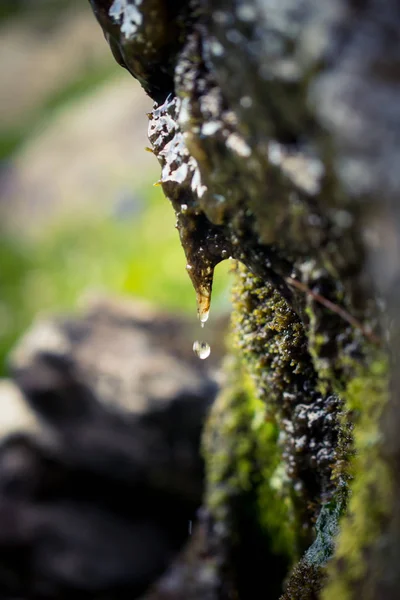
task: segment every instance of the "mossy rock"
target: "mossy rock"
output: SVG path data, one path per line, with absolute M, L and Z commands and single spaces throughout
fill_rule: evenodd
M 390 362 L 400 348 L 397 309 L 400 292 L 389 285 L 397 276 L 398 208 L 400 160 L 394 139 L 399 140 L 398 83 L 398 55 L 387 47 L 388 39 L 399 41 L 400 19 L 394 0 L 385 3 L 385 19 L 375 4 L 301 1 L 275 3 L 246 0 L 202 0 L 184 5 L 157 2 L 139 5 L 140 23 L 128 34 L 123 24 L 133 3 L 92 0 L 102 26 L 112 39 L 112 48 L 155 101 L 149 124 L 150 139 L 162 170 L 160 183 L 173 206 L 190 276 L 196 290 L 200 317 L 206 314 L 210 305 L 214 267 L 229 257 L 239 261 L 233 298 L 233 337 L 227 346 L 235 361 L 206 428 L 207 500 L 221 554 L 221 590 L 228 581 L 237 590 L 220 598 L 254 598 L 253 583 L 256 579 L 263 594 L 278 597 L 280 588 L 286 599 L 397 598 L 400 588 L 394 557 L 400 557 L 400 509 L 391 503 L 398 486 L 399 450 L 390 418 L 398 425 L 395 397 L 388 395 Z M 277 578 L 261 577 L 260 552 L 266 565 L 279 557 L 284 575 L 276 568 Z M 260 410 L 268 421 L 256 427 L 253 420 Z M 389 324 L 380 309 L 388 299 Z M 262 542 L 251 547 L 246 531 Z M 148 34 L 150 61 L 142 51 Z M 281 493 L 282 512 L 274 511 Z M 118 19 L 109 7 L 119 5 Z M 250 509 L 250 522 L 241 518 Z M 305 552 L 296 567 L 292 561 Z M 167 35 L 175 31 L 173 44 Z M 377 244 L 380 231 L 385 239 Z

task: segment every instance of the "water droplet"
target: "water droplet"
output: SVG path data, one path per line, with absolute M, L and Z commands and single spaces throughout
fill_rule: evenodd
M 199 315 L 199 319 L 202 327 L 204 327 L 204 324 L 208 321 L 209 315 L 209 309 L 202 312 L 200 312 Z
M 210 293 L 210 289 L 205 289 L 207 288 L 203 287 L 196 293 L 197 305 L 197 312 L 199 320 L 202 325 L 208 320 L 210 308 L 210 300 L 211 302 Z
M 208 343 L 207 342 L 203 342 L 196 340 L 193 345 L 193 350 L 196 355 L 202 360 L 206 359 L 210 355 L 211 349 Z

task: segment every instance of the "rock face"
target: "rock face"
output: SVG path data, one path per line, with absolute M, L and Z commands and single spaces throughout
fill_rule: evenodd
M 232 353 L 237 366 L 227 371 L 229 382 L 214 406 L 204 439 L 207 461 L 207 504 L 213 520 L 209 535 L 218 551 L 220 583 L 218 598 L 255 598 L 255 582 L 266 596 L 289 599 L 396 598 L 400 592 L 397 563 L 400 556 L 399 449 L 398 367 L 393 368 L 393 387 L 389 395 L 390 365 L 398 354 L 398 274 L 400 166 L 399 58 L 400 14 L 397 0 L 358 2 L 347 0 L 202 0 L 174 3 L 161 0 L 90 0 L 118 63 L 126 67 L 155 101 L 148 132 L 162 170 L 160 182 L 176 213 L 178 228 L 202 316 L 209 308 L 214 266 L 230 256 L 240 261 L 234 297 Z M 263 555 L 272 569 L 265 577 L 256 560 Z
M 197 511 L 202 501 L 203 467 L 199 449 L 202 424 L 218 388 L 212 372 L 218 363 L 218 344 L 214 345 L 213 358 L 206 364 L 195 357 L 191 348 L 193 341 L 190 325 L 178 317 L 158 313 L 144 305 L 98 299 L 81 317 L 45 319 L 33 326 L 11 356 L 10 362 L 14 383 L 3 383 L 0 387 L 2 405 L 0 451 L 0 588 L 2 598 L 134 598 L 143 593 L 171 564 L 196 527 Z M 185 554 L 174 567 L 178 574 L 188 571 Z

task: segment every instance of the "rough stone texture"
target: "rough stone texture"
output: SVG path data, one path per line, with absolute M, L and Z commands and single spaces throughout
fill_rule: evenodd
M 392 395 L 388 395 L 390 351 L 395 358 L 399 347 L 398 208 L 400 161 L 399 61 L 400 9 L 397 0 L 359 2 L 354 0 L 200 0 L 183 4 L 151 0 L 91 0 L 92 5 L 117 59 L 137 78 L 156 103 L 150 117 L 149 136 L 162 169 L 161 184 L 177 215 L 177 224 L 202 316 L 209 309 L 214 266 L 229 256 L 243 263 L 234 313 L 235 333 L 232 343 L 253 383 L 246 387 L 233 376 L 212 411 L 222 419 L 209 419 L 204 445 L 215 450 L 208 457 L 208 501 L 213 521 L 212 534 L 221 557 L 219 598 L 252 598 L 251 575 L 246 588 L 244 573 L 237 570 L 240 548 L 248 548 L 246 560 L 251 565 L 251 545 L 244 541 L 241 516 L 254 507 L 254 494 L 265 502 L 258 516 L 258 530 L 267 529 L 266 565 L 276 553 L 272 543 L 286 532 L 287 521 L 272 508 L 280 502 L 299 515 L 292 527 L 294 555 L 285 552 L 294 576 L 279 581 L 286 598 L 316 599 L 397 598 L 400 588 L 397 564 L 400 556 L 399 451 L 398 369 L 395 361 Z M 262 401 L 272 431 L 250 427 L 259 412 L 256 402 Z M 266 576 L 264 594 L 276 596 L 276 578 Z M 251 476 L 257 464 L 259 480 L 267 482 L 264 496 Z M 306 529 L 311 544 L 301 560 Z M 256 448 L 264 448 L 263 461 L 257 463 Z M 254 561 L 259 557 L 259 545 L 254 545 Z M 222 491 L 221 503 L 212 501 Z M 226 414 L 219 409 L 228 402 Z
M 0 449 L 0 594 L 2 598 L 66 598 L 111 599 L 139 597 L 172 564 L 171 570 L 148 598 L 155 599 L 170 598 L 168 589 L 176 589 L 173 598 L 186 598 L 193 578 L 211 593 L 215 584 L 202 531 L 206 525 L 196 525 L 203 489 L 203 464 L 199 453 L 202 424 L 216 393 L 217 385 L 214 372 L 219 360 L 221 349 L 216 341 L 209 362 L 199 361 L 192 352 L 192 329 L 189 323 L 176 316 L 158 313 L 148 305 L 98 298 L 80 317 L 48 318 L 36 323 L 21 341 L 9 359 L 14 382 L 1 382 Z M 224 324 L 214 332 L 221 341 Z M 191 547 L 178 556 L 188 539 Z M 191 567 L 196 552 L 200 557 L 195 566 Z

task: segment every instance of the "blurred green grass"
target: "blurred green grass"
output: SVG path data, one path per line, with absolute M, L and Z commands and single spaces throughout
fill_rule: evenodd
M 1 292 L 0 297 L 0 374 L 6 373 L 7 355 L 15 342 L 38 314 L 66 310 L 76 310 L 79 298 L 87 291 L 93 291 L 129 295 L 146 299 L 161 307 L 191 314 L 196 319 L 195 293 L 185 268 L 186 261 L 175 226 L 175 214 L 160 190 L 149 183 L 138 191 L 144 209 L 140 215 L 123 216 L 115 215 L 108 218 L 62 221 L 53 225 L 37 239 L 28 241 L 0 235 Z M 218 312 L 228 308 L 228 261 L 218 268 L 214 286 L 212 310 Z
M 136 173 L 132 156 L 132 172 L 136 182 L 129 185 L 131 208 L 114 206 L 112 214 L 95 217 L 84 212 L 52 221 L 37 237 L 13 235 L 0 231 L 0 375 L 7 373 L 7 356 L 20 335 L 25 331 L 38 314 L 78 310 L 80 297 L 88 290 L 139 297 L 149 300 L 160 307 L 190 313 L 196 321 L 195 294 L 185 268 L 186 261 L 175 226 L 175 216 L 172 208 L 159 187 L 154 187 L 149 173 Z M 25 143 L 34 141 L 36 131 L 61 109 L 88 95 L 95 95 L 100 85 L 115 74 L 118 68 L 112 63 L 88 67 L 78 73 L 75 80 L 64 82 L 58 90 L 52 92 L 35 111 L 28 111 L 14 126 L 8 126 L 5 118 L 0 126 L 0 160 L 12 163 L 13 157 Z M 35 7 L 28 2 L 6 2 L 0 11 L 0 21 L 5 18 L 32 20 L 32 28 L 39 24 L 50 26 L 53 13 L 62 18 L 61 7 L 71 8 L 71 3 L 63 0 L 41 0 Z M 228 279 L 229 260 L 218 267 L 213 294 L 212 313 L 229 308 Z M 80 2 L 74 0 L 73 5 L 80 11 Z M 99 43 L 105 43 L 99 30 Z

